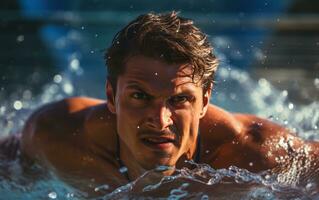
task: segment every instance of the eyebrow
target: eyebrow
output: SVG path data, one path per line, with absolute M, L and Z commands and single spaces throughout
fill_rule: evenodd
M 135 89 L 140 90 L 147 93 L 151 95 L 151 93 L 155 93 L 153 92 L 149 92 L 150 89 L 141 85 L 141 83 L 137 81 L 131 80 L 132 81 L 128 81 L 126 88 L 129 89 Z M 169 96 L 184 95 L 194 95 L 195 91 L 193 89 L 185 88 L 187 89 L 183 88 L 185 89 L 181 91 L 176 93 L 174 92 L 175 93 Z M 151 91 L 153 91 L 152 89 Z

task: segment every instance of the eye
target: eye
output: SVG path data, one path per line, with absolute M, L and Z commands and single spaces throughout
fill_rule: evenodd
M 144 92 L 134 92 L 130 95 L 133 99 L 140 100 L 147 100 L 151 97 L 149 95 Z
M 179 105 L 184 103 L 188 101 L 189 101 L 189 97 L 188 96 L 180 95 L 176 95 L 178 96 L 174 96 L 169 99 L 170 104 L 173 105 Z

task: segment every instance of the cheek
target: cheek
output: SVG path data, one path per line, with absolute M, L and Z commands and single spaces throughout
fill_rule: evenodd
M 123 101 L 118 105 L 117 112 L 117 127 L 118 133 L 126 138 L 131 138 L 131 139 L 135 136 L 137 131 L 138 131 L 138 125 L 140 120 L 141 114 L 141 110 L 138 110 L 131 107 L 127 102 Z

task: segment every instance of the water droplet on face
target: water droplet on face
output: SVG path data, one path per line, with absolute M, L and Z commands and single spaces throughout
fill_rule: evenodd
M 104 185 L 99 186 L 93 189 L 95 190 L 93 191 L 97 192 L 103 190 L 108 190 L 109 189 L 109 185 L 106 184 Z
M 119 169 L 120 173 L 126 173 L 128 171 L 127 167 L 122 167 Z
M 57 197 L 57 193 L 55 192 L 50 192 L 48 195 L 49 198 L 52 199 L 56 199 Z
M 209 199 L 208 195 L 203 195 L 201 198 L 201 200 L 209 200 Z

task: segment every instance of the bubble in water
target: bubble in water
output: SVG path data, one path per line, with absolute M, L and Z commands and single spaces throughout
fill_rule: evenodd
M 14 102 L 13 106 L 15 110 L 20 110 L 23 106 L 22 102 L 18 100 Z
M 57 197 L 57 193 L 55 192 L 50 192 L 48 195 L 49 198 L 52 199 L 56 199 Z

